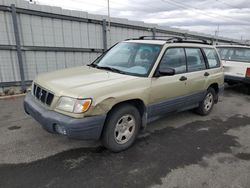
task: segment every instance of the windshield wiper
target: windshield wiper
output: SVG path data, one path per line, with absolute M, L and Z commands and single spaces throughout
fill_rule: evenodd
M 88 66 L 99 69 L 108 70 L 114 72 L 116 72 L 122 74 L 126 74 L 126 72 L 120 70 L 112 67 L 103 66 L 99 66 L 96 64 L 92 64 L 94 63 L 90 64 L 87 64 L 87 66 Z
M 121 73 L 122 74 L 127 74 L 125 72 L 115 68 L 111 67 L 104 66 L 100 66 L 96 65 L 95 67 L 99 69 L 109 70 L 113 72 Z
M 87 66 L 93 67 L 97 67 L 99 65 L 95 64 L 91 63 L 92 64 L 87 64 Z

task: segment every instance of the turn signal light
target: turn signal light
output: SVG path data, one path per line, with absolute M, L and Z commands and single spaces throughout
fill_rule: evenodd
M 91 100 L 89 99 L 90 100 L 85 100 L 82 104 L 82 112 L 84 112 L 88 110 L 91 104 Z
M 86 112 L 90 107 L 92 100 L 90 99 L 85 99 L 81 100 L 79 98 L 76 102 L 74 109 L 74 113 L 79 113 Z
M 246 73 L 246 77 L 250 77 L 250 68 L 247 68 Z

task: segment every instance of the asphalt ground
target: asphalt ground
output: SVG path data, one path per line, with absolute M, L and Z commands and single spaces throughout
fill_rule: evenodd
M 43 130 L 37 122 L 25 114 L 22 107 L 23 97 L 4 99 L 0 100 L 0 188 L 11 187 L 33 188 L 42 187 L 108 187 L 152 187 L 187 188 L 201 187 L 208 188 L 250 188 L 250 97 L 245 87 L 239 85 L 226 88 L 223 96 L 210 115 L 204 117 L 197 115 L 190 111 L 169 115 L 148 125 L 147 129 L 140 135 L 133 147 L 121 153 L 112 153 L 102 147 L 98 141 L 88 141 L 70 140 L 62 136 L 50 134 Z

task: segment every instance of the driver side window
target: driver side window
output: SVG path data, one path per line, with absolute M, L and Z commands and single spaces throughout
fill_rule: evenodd
M 186 67 L 186 63 L 185 54 L 184 48 L 169 48 L 165 53 L 162 58 L 161 60 L 159 69 L 161 70 L 162 69 L 171 68 L 175 70 L 175 74 L 185 73 L 187 69 Z

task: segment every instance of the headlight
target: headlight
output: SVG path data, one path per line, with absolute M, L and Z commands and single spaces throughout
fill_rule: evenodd
M 60 110 L 67 111 L 67 112 L 80 113 L 86 112 L 89 108 L 91 104 L 92 100 L 90 99 L 78 99 L 67 97 L 61 97 L 59 100 L 56 108 Z

